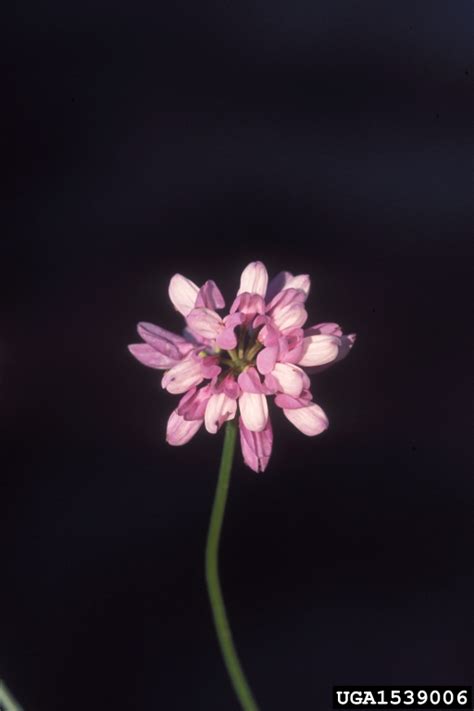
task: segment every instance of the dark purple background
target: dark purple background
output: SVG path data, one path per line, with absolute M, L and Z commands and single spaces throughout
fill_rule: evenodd
M 472 684 L 473 500 L 471 414 L 472 188 L 472 4 L 468 2 L 347 2 L 132 3 L 28 1 L 18 5 L 2 48 L 8 68 L 3 98 L 11 225 L 1 246 L 0 421 L 2 436 L 0 547 L 0 672 L 27 711 L 131 710 L 238 710 L 218 652 L 204 588 L 203 551 L 222 438 L 202 432 L 186 448 L 172 449 L 164 441 L 165 420 L 177 400 L 160 389 L 158 373 L 140 366 L 127 352 L 139 319 L 178 329 L 181 321 L 167 300 L 168 280 L 177 270 L 199 283 L 213 277 L 231 300 L 246 262 L 261 258 L 273 273 L 282 269 L 311 274 L 310 323 L 333 319 L 359 338 L 350 358 L 312 380 L 315 397 L 330 417 L 330 430 L 316 439 L 305 438 L 275 411 L 275 450 L 266 474 L 255 475 L 236 458 L 222 544 L 222 582 L 237 645 L 262 711 L 329 710 L 332 684 Z

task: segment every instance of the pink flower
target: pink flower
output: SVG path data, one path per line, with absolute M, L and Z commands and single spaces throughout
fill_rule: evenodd
M 269 282 L 266 267 L 260 262 L 251 262 L 242 273 L 239 288 L 228 315 L 222 316 L 217 312 L 225 306 L 223 295 L 213 281 L 207 281 L 201 288 L 180 274 L 173 275 L 169 287 L 169 296 L 176 310 L 184 316 L 187 325 L 180 336 L 148 323 L 139 322 L 137 330 L 144 343 L 129 345 L 130 352 L 144 365 L 165 371 L 161 386 L 173 394 L 181 395 L 180 401 L 168 420 L 166 437 L 169 444 L 177 446 L 187 443 L 204 424 L 207 431 L 214 435 L 227 420 L 238 418 L 242 453 L 245 463 L 256 472 L 264 471 L 271 455 L 273 439 L 267 399 L 273 395 L 275 404 L 295 427 L 308 436 L 320 435 L 328 426 L 328 419 L 320 406 L 313 402 L 307 368 L 313 373 L 347 356 L 355 341 L 355 334 L 345 335 L 336 323 L 323 323 L 304 329 L 307 318 L 305 304 L 310 288 L 310 276 L 282 272 Z

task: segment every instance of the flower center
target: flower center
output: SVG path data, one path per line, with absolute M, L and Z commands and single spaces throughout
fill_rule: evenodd
M 264 346 L 257 340 L 257 336 L 260 329 L 248 329 L 244 326 L 238 327 L 238 343 L 236 348 L 226 351 L 221 351 L 219 359 L 219 365 L 227 366 L 228 369 L 225 375 L 231 374 L 237 376 L 248 367 L 255 365 L 257 354 Z

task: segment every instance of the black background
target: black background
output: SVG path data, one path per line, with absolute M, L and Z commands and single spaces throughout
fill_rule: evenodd
M 182 326 L 167 297 L 168 279 L 179 271 L 198 283 L 215 278 L 230 302 L 245 264 L 260 258 L 272 274 L 283 269 L 311 274 L 310 323 L 335 320 L 359 338 L 348 359 L 312 379 L 314 396 L 330 417 L 330 428 L 318 438 L 306 438 L 274 411 L 275 442 L 271 464 L 262 476 L 248 470 L 237 453 L 222 543 L 222 582 L 237 645 L 262 711 L 329 709 L 332 684 L 472 684 L 472 541 L 471 340 L 472 230 L 471 196 L 472 106 L 471 2 L 296 2 L 180 3 L 55 2 L 18 4 L 4 40 L 3 134 L 9 226 L 1 248 L 0 419 L 2 438 L 0 548 L 0 673 L 27 711 L 102 709 L 231 710 L 238 709 L 220 658 L 209 613 L 203 575 L 203 551 L 222 438 L 202 432 L 184 448 L 170 448 L 164 441 L 165 422 L 176 400 L 160 388 L 158 372 L 140 366 L 126 350 L 141 319 L 175 330 Z

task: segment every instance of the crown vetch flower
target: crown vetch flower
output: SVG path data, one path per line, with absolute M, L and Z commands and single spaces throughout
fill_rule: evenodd
M 161 387 L 182 397 L 167 423 L 166 437 L 169 444 L 177 446 L 187 443 L 204 424 L 207 431 L 214 435 L 227 420 L 238 418 L 242 453 L 245 463 L 256 472 L 265 470 L 272 452 L 273 436 L 268 410 L 267 397 L 271 396 L 288 420 L 303 433 L 309 436 L 320 434 L 328 427 L 328 419 L 320 406 L 313 402 L 308 374 L 303 368 L 316 372 L 345 357 L 355 342 L 355 334 L 345 335 L 337 323 L 320 323 L 304 330 L 307 317 L 305 304 L 310 288 L 310 276 L 282 272 L 269 282 L 266 267 L 259 261 L 249 264 L 242 272 L 239 289 L 228 314 L 223 317 L 217 312 L 225 307 L 224 298 L 214 281 L 209 280 L 201 288 L 180 274 L 173 275 L 169 287 L 169 296 L 176 310 L 184 316 L 186 325 L 181 336 L 149 323 L 139 322 L 137 329 L 144 343 L 129 345 L 129 351 L 144 365 L 165 371 Z

